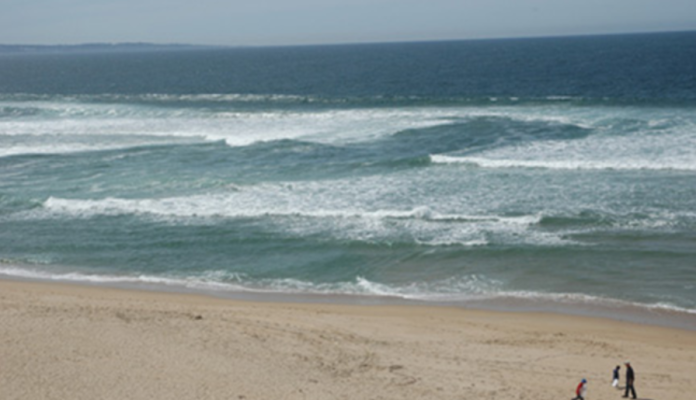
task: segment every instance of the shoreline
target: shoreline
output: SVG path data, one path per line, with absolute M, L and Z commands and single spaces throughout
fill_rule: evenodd
M 106 288 L 175 294 L 188 294 L 237 301 L 271 303 L 324 304 L 390 306 L 449 307 L 484 311 L 522 313 L 547 313 L 553 315 L 559 315 L 598 318 L 637 324 L 696 331 L 696 314 L 686 310 L 658 307 L 612 299 L 603 299 L 580 295 L 574 298 L 570 296 L 559 296 L 560 300 L 551 296 L 547 298 L 539 297 L 520 298 L 513 295 L 452 301 L 412 299 L 393 296 L 323 293 L 295 293 L 258 290 L 237 290 L 191 287 L 180 284 L 148 283 L 144 282 L 115 282 L 60 279 L 9 275 L 0 272 L 0 281 L 35 282 L 53 284 L 63 284 L 99 288 Z
M 636 370 L 638 398 L 688 400 L 696 389 L 696 332 L 599 318 L 532 312 L 508 312 L 419 305 L 376 305 L 252 302 L 188 293 L 160 292 L 75 284 L 0 279 L 0 316 L 6 323 L 0 325 L 0 357 L 9 368 L 0 368 L 0 385 L 10 399 L 31 398 L 116 399 L 177 398 L 292 399 L 361 398 L 401 399 L 406 398 L 459 399 L 535 398 L 551 400 L 571 396 L 580 378 L 589 379 L 588 398 L 620 398 L 621 393 L 610 386 L 611 369 L 629 358 Z

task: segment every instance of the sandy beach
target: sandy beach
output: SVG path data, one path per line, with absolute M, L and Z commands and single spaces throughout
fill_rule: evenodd
M 696 332 L 590 318 L 547 314 L 488 312 L 443 307 L 377 306 L 242 302 L 195 295 L 161 293 L 47 283 L 0 281 L 0 399 L 473 399 L 571 399 L 581 378 L 590 381 L 586 399 L 619 399 L 623 393 L 611 387 L 611 369 L 629 359 L 636 370 L 639 399 L 692 400 L 696 391 Z

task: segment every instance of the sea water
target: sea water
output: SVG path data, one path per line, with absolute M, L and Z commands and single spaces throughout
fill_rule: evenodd
M 90 53 L 0 54 L 0 273 L 5 276 L 200 291 L 222 295 L 299 295 L 358 302 L 395 299 L 443 304 L 518 307 L 549 310 L 603 309 L 616 318 L 627 312 L 667 313 L 696 328 L 696 32 L 646 35 L 359 45 Z

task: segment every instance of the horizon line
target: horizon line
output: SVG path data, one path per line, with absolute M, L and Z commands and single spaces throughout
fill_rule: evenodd
M 479 41 L 514 40 L 568 38 L 585 37 L 621 36 L 684 33 L 696 33 L 696 28 L 689 29 L 643 31 L 609 32 L 565 34 L 534 35 L 524 36 L 498 36 L 482 37 L 435 39 L 414 39 L 375 41 L 354 41 L 319 43 L 277 44 L 205 44 L 170 42 L 126 41 L 121 42 L 105 41 L 70 43 L 43 44 L 29 43 L 0 43 L 0 47 L 64 48 L 97 46 L 102 47 L 132 46 L 153 47 L 174 47 L 239 48 L 266 48 L 289 47 L 340 46 L 422 43 Z

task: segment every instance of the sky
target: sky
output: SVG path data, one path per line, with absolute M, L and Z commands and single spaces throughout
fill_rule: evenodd
M 0 44 L 61 44 L 139 42 L 242 46 L 259 46 L 443 40 L 600 34 L 665 31 L 696 30 L 696 0 L 0 0 Z

